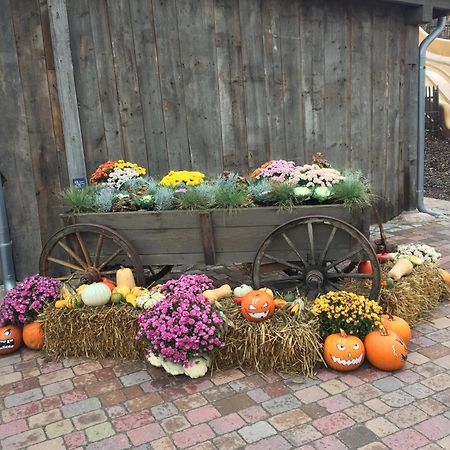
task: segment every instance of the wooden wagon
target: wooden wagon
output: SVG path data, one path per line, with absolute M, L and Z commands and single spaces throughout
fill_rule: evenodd
M 53 235 L 43 248 L 40 259 L 40 273 L 65 279 L 78 278 L 84 282 L 93 282 L 113 275 L 120 265 L 133 268 L 137 283 L 147 285 L 168 273 L 174 265 L 252 263 L 251 274 L 253 287 L 266 286 L 282 291 L 298 289 L 311 298 L 322 292 L 338 289 L 341 282 L 359 281 L 363 289 L 361 293 L 375 299 L 380 293 L 380 269 L 375 253 L 369 242 L 369 216 L 366 210 L 350 210 L 341 205 L 294 206 L 289 212 L 273 207 L 244 208 L 231 210 L 153 211 L 72 214 L 62 216 L 65 227 Z M 373 268 L 370 274 L 358 272 L 358 263 L 369 260 Z

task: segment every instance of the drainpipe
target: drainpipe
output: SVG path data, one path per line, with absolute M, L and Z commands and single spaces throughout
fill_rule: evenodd
M 3 185 L 0 176 L 0 259 L 2 271 L 5 290 L 6 292 L 15 287 L 16 285 L 16 280 L 13 260 L 12 255 L 12 242 L 10 237 L 4 197 Z
M 416 190 L 417 204 L 417 209 L 422 212 L 438 217 L 443 217 L 444 214 L 426 208 L 424 204 L 424 158 L 425 136 L 425 75 L 426 51 L 429 46 L 440 34 L 443 30 L 448 19 L 444 16 L 439 18 L 438 21 L 437 28 L 423 40 L 419 47 L 419 74 L 418 95 L 419 99 L 418 108 L 418 124 L 417 147 L 417 186 Z

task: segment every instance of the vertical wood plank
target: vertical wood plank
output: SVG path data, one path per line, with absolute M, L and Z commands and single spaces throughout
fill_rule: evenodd
M 17 57 L 17 52 L 13 22 L 9 0 L 0 0 L 0 63 L 0 109 L 2 113 L 2 119 L 0 123 L 0 181 L 3 185 L 11 237 L 13 242 L 13 253 L 16 272 L 16 276 L 20 279 L 36 271 L 41 247 L 38 210 L 31 158 L 28 130 L 18 62 Z
M 248 170 L 247 145 L 247 139 L 245 121 L 245 102 L 242 60 L 241 28 L 239 14 L 239 0 L 215 0 L 215 23 L 216 51 L 220 108 L 222 144 L 222 149 L 224 169 L 238 172 Z
M 66 0 L 48 0 L 48 4 L 52 41 L 55 63 L 58 88 L 58 96 L 60 105 L 69 178 L 71 184 L 78 179 L 87 179 L 84 157 L 80 123 L 77 106 L 78 103 L 76 94 L 70 45 L 70 40 L 67 13 Z
M 136 60 L 136 66 L 139 83 L 139 88 L 142 105 L 142 111 L 150 174 L 154 176 L 164 176 L 169 169 L 164 120 L 163 114 L 157 51 L 152 2 L 151 0 L 131 0 L 130 5 Z
M 95 54 L 95 62 L 99 87 L 99 92 L 107 151 L 109 160 L 125 159 L 125 155 L 122 135 L 122 131 L 115 73 L 112 48 L 109 29 L 109 24 L 106 0 L 89 0 L 89 10 L 91 25 L 93 43 Z
M 107 6 L 113 54 L 113 61 L 119 102 L 123 144 L 125 157 L 130 161 L 135 162 L 147 168 L 148 162 L 143 120 L 142 106 L 139 91 L 139 86 L 136 68 L 135 53 L 129 4 L 129 0 L 107 0 Z
M 158 56 L 160 68 L 160 79 L 166 135 L 169 164 L 170 169 L 177 170 L 190 170 L 192 166 L 191 159 L 191 148 L 187 131 L 187 117 L 181 68 L 181 61 L 176 0 L 153 0 L 153 10 Z
M 261 13 L 263 0 L 240 0 L 240 13 L 242 44 L 242 56 L 244 69 L 246 112 L 246 120 L 248 147 L 248 156 L 250 168 L 254 168 L 270 158 L 269 137 L 267 122 L 267 118 L 265 84 L 265 78 L 263 68 L 263 53 L 264 55 L 262 32 L 262 20 Z
M 43 243 L 59 228 L 59 209 L 61 202 L 59 195 L 61 188 L 59 173 L 55 159 L 57 162 L 57 153 L 53 130 L 51 126 L 52 119 L 45 58 L 41 24 L 40 6 L 38 0 L 18 0 L 12 3 L 12 11 L 22 89 L 28 129 L 31 159 L 38 206 L 41 238 Z
M 91 26 L 89 0 L 78 0 L 74 2 L 68 2 L 67 7 L 74 76 L 78 101 L 78 108 L 82 133 L 85 158 L 88 175 L 92 174 L 98 166 L 108 159 L 99 90 L 100 86 L 97 75 L 96 59 Z
M 209 0 L 177 0 L 178 25 L 182 71 L 187 119 L 188 133 L 193 167 L 211 173 L 219 173 L 223 170 L 221 130 L 219 108 L 219 96 L 216 63 L 214 32 L 214 18 L 213 3 Z

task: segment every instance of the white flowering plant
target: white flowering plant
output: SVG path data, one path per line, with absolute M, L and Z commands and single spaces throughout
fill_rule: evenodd
M 432 247 L 425 244 L 413 243 L 403 244 L 398 246 L 397 252 L 401 255 L 408 255 L 418 257 L 423 262 L 435 263 L 439 260 L 442 255 L 438 252 Z

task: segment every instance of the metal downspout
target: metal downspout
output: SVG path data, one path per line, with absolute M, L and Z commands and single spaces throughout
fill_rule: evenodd
M 445 216 L 442 213 L 428 209 L 424 204 L 424 158 L 425 136 L 425 74 L 426 52 L 429 46 L 439 35 L 443 30 L 448 19 L 445 17 L 439 17 L 436 29 L 423 40 L 419 47 L 419 61 L 418 108 L 418 124 L 417 147 L 417 186 L 416 190 L 417 204 L 417 209 L 421 212 L 440 217 Z
M 0 259 L 5 290 L 8 291 L 16 286 L 16 280 L 13 260 L 12 255 L 12 242 L 10 237 L 4 197 L 4 193 L 1 178 L 0 176 Z

